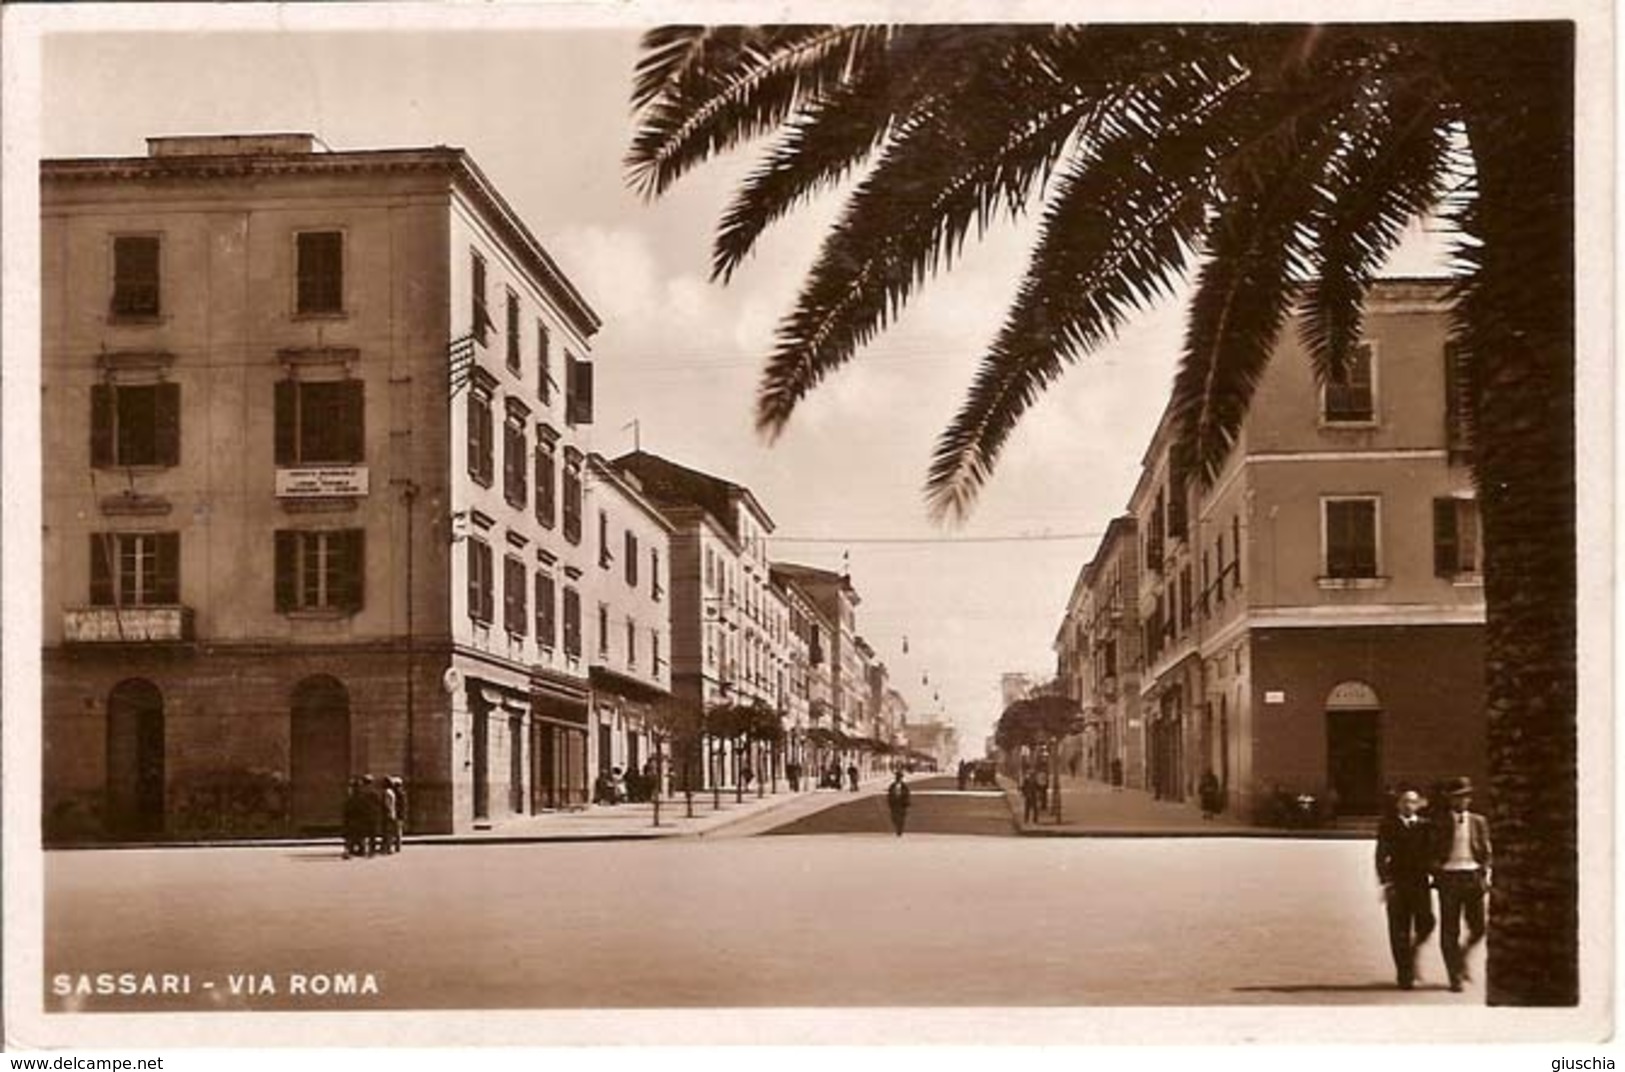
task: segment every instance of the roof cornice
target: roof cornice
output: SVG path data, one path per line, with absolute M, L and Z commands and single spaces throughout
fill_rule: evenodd
M 416 172 L 442 175 L 487 218 L 535 277 L 539 285 L 558 304 L 585 338 L 594 335 L 602 325 L 601 319 L 466 151 L 452 146 L 420 148 L 300 153 L 277 153 L 44 159 L 40 164 L 42 184 L 103 181 L 122 182 L 198 181 L 226 178 L 403 173 Z

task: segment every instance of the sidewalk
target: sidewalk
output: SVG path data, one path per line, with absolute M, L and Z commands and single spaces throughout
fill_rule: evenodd
M 1063 822 L 1056 823 L 1048 807 L 1038 823 L 1028 823 L 1022 818 L 1023 804 L 1018 785 L 1000 778 L 1013 818 L 1021 835 L 1034 836 L 1291 838 L 1324 839 L 1369 839 L 1369 831 L 1333 827 L 1290 829 L 1253 825 L 1228 812 L 1204 820 L 1197 802 L 1156 800 L 1146 791 L 1128 788 L 1116 789 L 1099 781 L 1063 776 L 1060 781 Z
M 493 821 L 489 827 L 448 834 L 408 834 L 403 841 L 409 845 L 501 844 L 648 840 L 668 838 L 710 836 L 747 837 L 783 825 L 825 809 L 884 792 L 889 779 L 876 775 L 863 782 L 858 792 L 821 789 L 791 792 L 781 784 L 778 794 L 747 791 L 738 803 L 733 790 L 722 791 L 720 808 L 713 808 L 714 795 L 708 792 L 694 794 L 692 819 L 687 814 L 686 798 L 681 794 L 661 801 L 659 827 L 655 827 L 653 803 L 591 806 L 576 810 L 517 816 Z M 84 843 L 49 847 L 48 851 L 222 847 L 241 848 L 340 845 L 340 838 L 336 835 L 283 838 L 224 838 L 213 840 Z M 916 775 L 910 781 L 931 775 Z

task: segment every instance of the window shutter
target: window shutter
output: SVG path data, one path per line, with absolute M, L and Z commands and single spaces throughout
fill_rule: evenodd
M 1433 502 L 1434 536 L 1434 566 L 1436 576 L 1449 577 L 1457 573 L 1459 539 L 1458 535 L 1456 503 L 1452 498 L 1435 498 Z
M 470 475 L 478 480 L 480 473 L 479 448 L 480 444 L 479 415 L 483 403 L 480 397 L 471 390 L 467 397 L 466 414 L 466 443 L 467 467 Z
M 535 579 L 535 616 L 537 640 L 542 647 L 551 648 L 556 645 L 556 620 L 554 583 L 552 577 L 542 572 L 537 572 Z
M 341 591 L 338 595 L 339 606 L 352 612 L 360 610 L 364 604 L 365 564 L 365 530 L 353 529 L 336 533 L 333 538 L 338 540 Z
M 636 587 L 638 580 L 638 543 L 635 534 L 629 530 L 624 533 L 625 575 L 627 584 Z
M 297 463 L 296 437 L 297 433 L 297 382 L 290 380 L 280 380 L 275 385 L 274 409 L 275 439 L 275 463 L 280 466 L 289 466 Z
M 91 464 L 95 467 L 108 467 L 116 464 L 114 449 L 116 406 L 116 388 L 106 384 L 96 384 L 91 387 Z
M 466 582 L 468 615 L 477 620 L 480 616 L 482 602 L 479 568 L 479 542 L 469 538 L 467 545 Z
M 155 431 L 155 455 L 157 464 L 172 467 L 179 465 L 180 409 L 180 385 L 172 383 L 164 383 L 157 386 Z
M 179 533 L 167 532 L 155 534 L 155 548 L 156 582 L 151 602 L 159 604 L 176 604 L 180 602 L 179 587 Z
M 115 604 L 113 578 L 116 537 L 108 534 L 91 533 L 89 546 L 90 560 L 90 601 L 93 606 L 111 606 Z
M 290 531 L 278 531 L 274 533 L 275 543 L 274 570 L 275 608 L 278 613 L 286 613 L 295 609 L 296 574 L 298 533 Z
M 574 388 L 570 394 L 570 405 L 572 412 L 572 424 L 593 424 L 594 388 L 593 363 L 586 361 L 574 360 Z
M 336 445 L 339 449 L 342 460 L 359 463 L 365 459 L 365 385 L 362 379 L 349 379 L 338 384 L 341 403 L 345 416 L 340 440 Z

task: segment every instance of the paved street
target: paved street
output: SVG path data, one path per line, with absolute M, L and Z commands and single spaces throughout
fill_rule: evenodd
M 1240 839 L 1065 839 L 859 832 L 617 843 L 415 846 L 400 857 L 345 862 L 331 849 L 306 847 L 52 853 L 47 856 L 47 1001 L 50 1008 L 512 1008 L 745 1006 L 1480 1003 L 1477 985 L 1456 996 L 1443 989 L 1436 943 L 1423 951 L 1424 988 L 1406 995 L 1391 989 L 1381 909 L 1371 875 L 1368 842 Z M 51 997 L 52 975 L 101 972 L 174 973 L 189 984 L 189 995 Z M 927 829 L 952 812 L 975 820 L 985 799 L 925 795 L 918 798 L 920 824 Z M 884 807 L 872 798 L 807 821 L 807 828 L 851 824 L 858 811 Z M 319 994 L 321 973 L 354 974 L 358 995 Z M 269 976 L 275 992 L 232 993 L 231 975 Z
M 958 792 L 952 777 L 938 777 L 911 783 L 911 804 L 905 828 L 906 835 L 945 834 L 1012 836 L 1016 830 L 1003 791 L 989 789 Z M 892 833 L 886 798 L 879 794 L 821 811 L 769 831 L 776 835 L 845 834 L 852 833 Z

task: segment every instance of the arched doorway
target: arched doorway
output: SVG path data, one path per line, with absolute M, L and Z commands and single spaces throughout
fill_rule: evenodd
M 1376 691 L 1368 684 L 1358 681 L 1344 681 L 1331 690 L 1325 703 L 1328 779 L 1338 814 L 1374 815 L 1381 809 L 1381 703 Z
M 341 826 L 347 781 L 351 770 L 351 729 L 348 693 L 344 686 L 330 675 L 317 675 L 304 679 L 293 689 L 290 731 L 290 808 L 292 825 L 299 830 L 335 829 Z
M 109 695 L 106 748 L 107 827 L 114 832 L 128 834 L 157 833 L 164 828 L 165 794 L 165 735 L 163 695 L 156 685 L 143 679 L 128 679 L 115 686 Z

